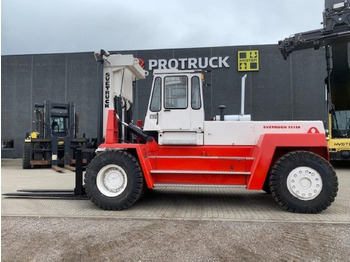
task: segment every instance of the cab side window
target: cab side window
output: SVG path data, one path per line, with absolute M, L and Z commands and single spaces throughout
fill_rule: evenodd
M 191 80 L 191 105 L 192 109 L 197 110 L 201 108 L 201 103 L 200 86 L 200 80 L 198 76 L 193 76 Z
M 152 96 L 150 107 L 150 110 L 154 112 L 157 112 L 161 110 L 161 90 L 162 82 L 160 77 L 157 77 L 154 82 L 154 86 Z

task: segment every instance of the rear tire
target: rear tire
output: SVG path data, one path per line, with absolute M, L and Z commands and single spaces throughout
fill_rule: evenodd
M 270 172 L 270 180 L 269 184 L 272 195 L 278 204 L 286 210 L 290 212 L 303 213 L 318 213 L 328 208 L 336 197 L 338 189 L 338 180 L 335 172 L 332 166 L 323 158 L 313 153 L 305 151 L 294 151 L 286 154 L 277 160 Z
M 85 180 L 86 192 L 90 200 L 99 207 L 106 210 L 120 210 L 125 209 L 131 206 L 140 198 L 144 185 L 144 181 L 140 165 L 137 159 L 132 155 L 125 151 L 107 151 L 95 157 L 89 165 L 86 170 Z
M 32 143 L 24 142 L 23 148 L 23 152 L 22 165 L 23 169 L 30 169 L 31 167 L 30 160 L 31 162 L 30 148 L 31 150 L 31 144 Z
M 266 194 L 271 195 L 271 192 L 269 184 L 269 177 L 267 177 L 262 188 L 262 189 Z

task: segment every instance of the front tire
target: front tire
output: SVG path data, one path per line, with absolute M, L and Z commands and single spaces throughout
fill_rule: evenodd
M 336 174 L 332 166 L 323 158 L 313 153 L 305 151 L 294 151 L 286 154 L 277 160 L 270 172 L 270 180 L 269 184 L 272 195 L 278 204 L 286 210 L 290 212 L 303 213 L 318 213 L 328 208 L 336 197 L 338 189 L 338 182 Z
M 144 185 L 144 181 L 140 165 L 137 159 L 129 153 L 125 151 L 107 151 L 95 157 L 89 165 L 86 170 L 85 180 L 86 192 L 90 200 L 99 207 L 106 210 L 120 210 L 125 209 L 131 206 L 140 198 Z
M 23 169 L 30 169 L 31 167 L 30 160 L 31 162 L 31 153 L 30 155 L 31 147 L 31 143 L 29 142 L 24 142 L 23 147 L 23 152 L 22 165 Z

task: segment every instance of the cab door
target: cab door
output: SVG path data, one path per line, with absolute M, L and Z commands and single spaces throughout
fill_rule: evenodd
M 175 134 L 184 133 L 193 133 L 196 137 L 198 133 L 203 133 L 204 117 L 204 110 L 202 102 L 203 97 L 201 87 L 201 83 L 200 74 L 188 75 L 173 74 L 163 75 L 160 74 L 155 76 L 147 113 L 145 120 L 144 129 L 146 131 L 157 131 L 161 133 Z
M 160 118 L 161 130 L 166 131 L 183 131 L 190 130 L 191 124 L 191 108 L 189 104 L 189 81 L 188 76 L 184 75 L 168 75 L 163 78 L 163 105 L 162 109 L 160 113 Z

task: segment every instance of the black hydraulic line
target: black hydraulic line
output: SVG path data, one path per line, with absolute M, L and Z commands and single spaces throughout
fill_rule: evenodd
M 333 59 L 331 53 L 331 48 L 330 46 L 326 46 L 325 50 L 326 56 L 326 61 L 327 79 L 327 90 L 330 98 L 331 96 L 331 88 L 330 90 L 331 82 L 331 74 L 333 67 Z
M 130 122 L 127 126 L 130 131 L 131 132 L 138 136 L 143 140 L 149 142 L 151 142 L 153 140 L 152 136 L 150 136 L 141 129 L 133 124 L 131 123 Z
M 330 122 L 329 124 L 329 119 L 328 115 L 330 112 L 332 106 L 331 105 L 331 100 L 330 102 L 331 96 L 331 74 L 333 67 L 333 61 L 331 53 L 331 48 L 330 46 L 326 46 L 325 48 L 326 60 L 326 65 L 327 75 L 326 82 L 327 80 L 326 86 L 327 90 L 326 95 L 326 104 L 325 121 L 327 129 L 328 129 Z
M 123 86 L 124 83 L 124 79 L 125 69 L 122 69 L 122 77 L 121 81 L 120 94 L 118 95 L 122 96 Z
M 122 97 L 120 96 L 115 96 L 114 99 L 114 109 L 117 113 L 118 116 L 121 117 L 122 109 Z M 117 123 L 119 132 L 118 133 L 118 142 L 124 142 L 124 136 L 122 128 L 122 124 L 120 119 L 118 119 Z
M 133 112 L 133 103 L 129 102 L 125 100 L 125 114 L 124 118 L 125 118 L 127 123 L 131 123 L 132 122 Z M 132 137 L 130 133 L 131 132 L 127 132 L 125 135 L 126 140 L 130 142 L 132 142 Z M 130 109 L 126 110 L 127 106 L 127 103 L 129 103 L 129 108 Z

